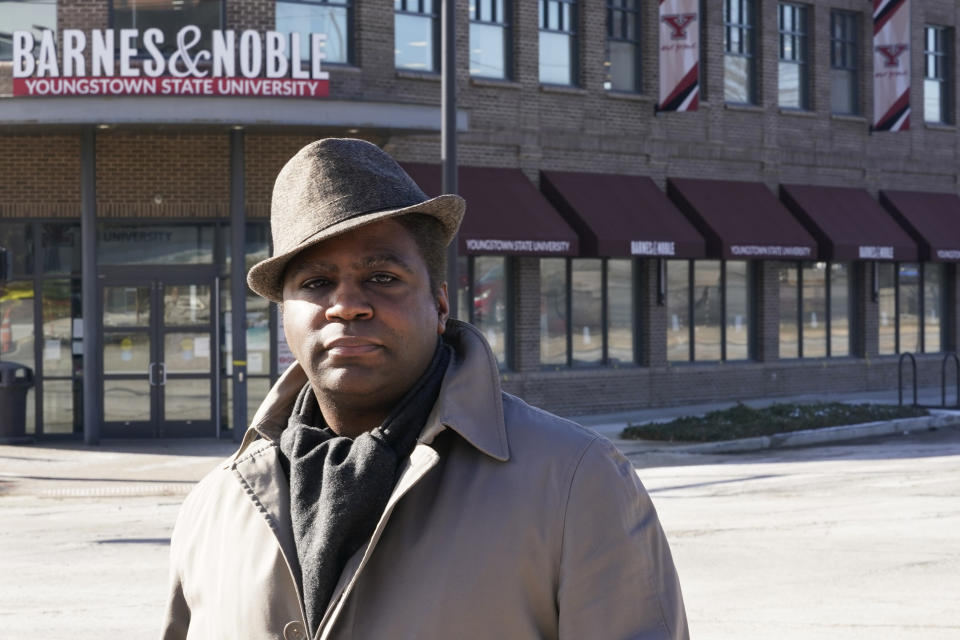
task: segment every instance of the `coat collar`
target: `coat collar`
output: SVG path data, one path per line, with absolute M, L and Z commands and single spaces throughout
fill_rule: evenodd
M 420 442 L 428 444 L 445 428 L 453 430 L 478 450 L 495 459 L 505 461 L 509 459 L 509 448 L 504 421 L 497 363 L 486 341 L 478 330 L 471 325 L 455 320 L 448 320 L 443 337 L 445 342 L 453 347 L 454 354 L 443 380 L 439 396 L 419 438 Z M 255 414 L 237 456 L 259 436 L 277 443 L 286 425 L 297 395 L 307 381 L 306 373 L 295 361 L 278 379 Z

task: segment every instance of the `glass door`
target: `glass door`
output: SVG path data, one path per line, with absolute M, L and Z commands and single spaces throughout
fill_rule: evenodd
M 103 435 L 107 437 L 154 437 L 215 436 L 213 397 L 214 372 L 213 335 L 213 282 L 212 277 L 165 274 L 151 278 L 106 277 L 101 287 L 103 344 L 102 371 Z

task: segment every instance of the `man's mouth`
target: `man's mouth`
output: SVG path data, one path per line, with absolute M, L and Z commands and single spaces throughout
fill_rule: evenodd
M 367 339 L 356 337 L 341 337 L 324 344 L 324 349 L 328 356 L 349 358 L 350 357 L 357 357 L 376 352 L 383 346 L 378 343 Z

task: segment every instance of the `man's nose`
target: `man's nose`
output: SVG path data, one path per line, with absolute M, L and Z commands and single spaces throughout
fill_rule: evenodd
M 369 319 L 373 314 L 373 310 L 363 291 L 362 287 L 354 284 L 340 282 L 332 293 L 325 311 L 326 320 L 344 320 Z

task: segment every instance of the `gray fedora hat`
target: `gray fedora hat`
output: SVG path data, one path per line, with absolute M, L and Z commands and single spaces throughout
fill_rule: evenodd
M 274 256 L 254 265 L 248 273 L 247 282 L 253 291 L 274 302 L 282 302 L 283 275 L 288 262 L 301 251 L 334 236 L 383 219 L 411 213 L 421 213 L 435 217 L 443 225 L 448 245 L 456 234 L 465 211 L 465 201 L 460 196 L 449 194 L 429 199 L 396 161 L 374 144 L 358 139 L 327 138 L 308 144 L 290 159 L 280 172 L 274 186 L 271 208 L 271 226 L 274 249 Z

